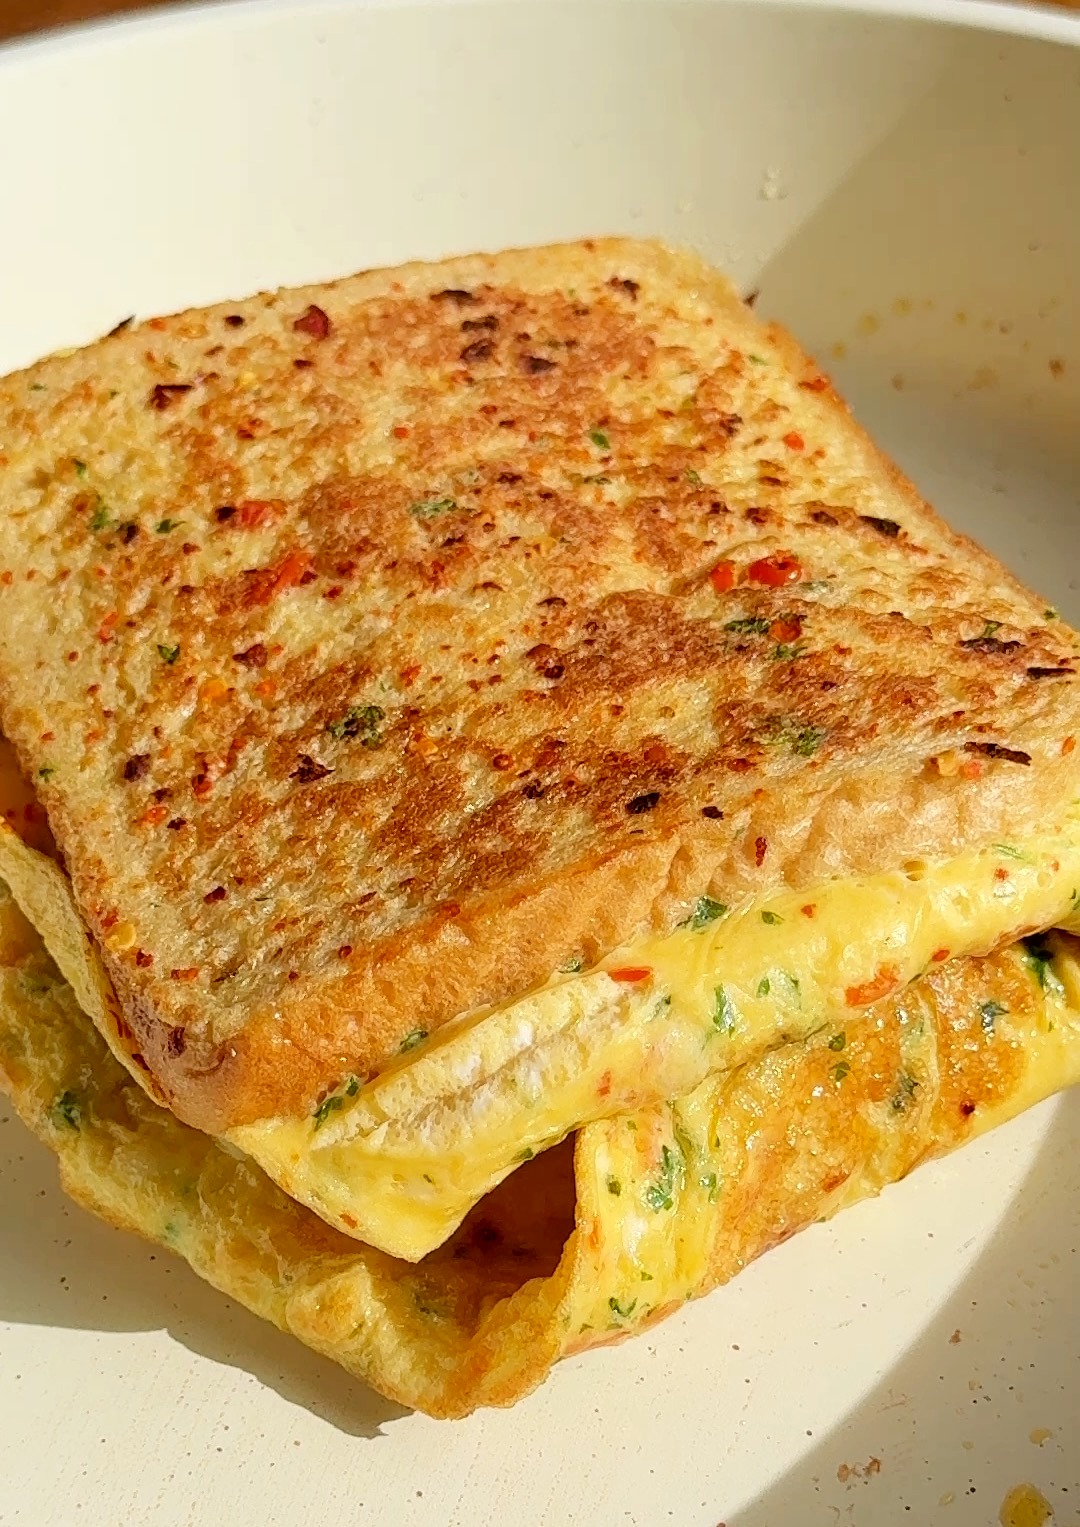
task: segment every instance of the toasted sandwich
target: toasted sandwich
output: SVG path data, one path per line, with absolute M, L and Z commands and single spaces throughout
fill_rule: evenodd
M 146 1117 L 256 1183 L 251 1223 L 273 1205 L 344 1238 L 362 1281 L 379 1266 L 397 1290 L 436 1273 L 492 1207 L 561 1184 L 579 1226 L 536 1296 L 547 1311 L 576 1276 L 599 1298 L 600 1265 L 629 1223 L 683 1249 L 695 1213 L 699 1250 L 648 1299 L 610 1290 L 605 1339 L 722 1278 L 784 1231 L 771 1226 L 743 1252 L 710 1185 L 746 1088 L 773 1088 L 780 1120 L 792 1067 L 828 1068 L 819 1126 L 843 1144 L 870 1095 L 878 1108 L 866 1155 L 807 1215 L 877 1186 L 976 1127 L 935 1114 L 939 1073 L 855 1074 L 883 1022 L 903 1049 L 911 1001 L 943 1008 L 945 1026 L 976 1022 L 959 995 L 1034 970 L 1017 1014 L 1025 1035 L 1067 991 L 1053 956 L 1020 941 L 1080 925 L 1080 716 L 1075 633 L 983 551 L 950 531 L 856 425 L 820 370 L 698 258 L 649 243 L 608 240 L 404 267 L 133 325 L 0 382 L 0 504 L 8 522 L 0 569 L 0 718 L 58 848 L 0 833 L 0 870 L 107 1047 L 148 1097 Z M 1006 1111 L 1074 1079 L 1061 1022 L 1045 1059 L 1025 1041 Z M 922 1054 L 945 1042 L 928 1018 Z M 597 1171 L 621 1185 L 596 1199 Z

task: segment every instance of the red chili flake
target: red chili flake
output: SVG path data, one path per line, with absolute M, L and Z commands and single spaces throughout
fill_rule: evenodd
M 254 528 L 281 517 L 285 508 L 279 501 L 253 500 L 240 501 L 236 506 L 236 511 L 240 524 L 246 528 Z
M 123 767 L 123 777 L 125 781 L 132 782 L 144 777 L 149 770 L 150 764 L 150 754 L 143 753 L 133 755 L 127 759 Z
M 141 949 L 137 949 L 135 953 L 135 962 L 138 967 L 143 968 L 148 968 L 153 965 L 154 961 L 153 954 L 145 952 Z
M 298 768 L 289 776 L 302 784 L 316 782 L 334 773 L 333 769 L 320 763 L 309 754 L 300 753 Z
M 800 617 L 795 615 L 778 618 L 769 628 L 769 635 L 778 642 L 793 642 L 802 635 L 802 621 Z
M 815 377 L 801 382 L 800 385 L 804 390 L 815 392 L 820 392 L 826 390 L 829 385 L 828 379 L 823 376 L 819 375 Z
M 167 409 L 178 397 L 192 389 L 192 384 L 170 383 L 159 383 L 152 388 L 147 404 L 160 411 Z
M 326 312 L 315 304 L 311 304 L 305 310 L 292 324 L 294 331 L 301 332 L 320 340 L 327 338 L 331 330 L 331 322 Z
M 245 666 L 255 668 L 261 668 L 265 666 L 268 658 L 267 649 L 263 643 L 258 642 L 243 651 L 233 654 L 233 660 Z
M 199 967 L 188 967 L 186 968 L 173 968 L 170 972 L 170 978 L 177 981 L 191 981 L 197 978 L 199 974 Z
M 845 989 L 845 1000 L 847 1005 L 853 1007 L 868 1006 L 889 995 L 899 983 L 899 973 L 895 966 L 887 965 L 880 967 L 876 975 L 868 982 Z
M 165 318 L 159 316 L 150 318 L 147 322 L 147 327 L 158 332 L 162 332 L 166 330 L 168 326 L 167 321 Z
M 1067 756 L 1075 750 L 1076 744 L 1076 740 L 1075 736 L 1068 736 L 1063 739 L 1061 750 L 1063 756 Z
M 41 734 L 40 739 L 41 742 L 49 742 L 55 739 L 55 733 L 51 731 L 46 731 Z
M 959 1106 L 961 1114 L 965 1117 L 969 1117 L 975 1112 L 976 1104 L 970 1101 L 963 1101 Z
M 113 610 L 106 613 L 102 619 L 97 631 L 97 639 L 103 643 L 111 642 L 113 635 L 113 629 L 119 618 L 119 611 Z
M 210 904 L 222 901 L 226 896 L 227 892 L 225 886 L 219 885 L 203 896 L 204 903 Z
M 816 905 L 811 903 L 803 905 L 800 910 L 803 915 L 811 919 L 816 916 Z
M 770 587 L 779 587 L 801 581 L 803 577 L 803 568 L 797 557 L 792 553 L 783 551 L 766 558 L 759 559 L 751 563 L 747 570 L 748 580 Z
M 293 982 L 299 979 L 299 972 L 291 969 L 288 973 L 288 981 Z
M 620 967 L 606 972 L 611 980 L 622 983 L 637 983 L 649 978 L 652 974 L 652 969 L 648 967 Z
M 942 963 L 946 961 L 950 958 L 950 950 L 946 948 L 941 948 L 932 953 L 931 960 L 934 963 Z
M 346 1211 L 342 1211 L 340 1216 L 342 1223 L 348 1226 L 351 1230 L 355 1230 L 358 1226 L 358 1222 L 355 1217 Z
M 310 569 L 310 554 L 294 548 L 280 562 L 259 571 L 247 598 L 248 605 L 261 605 L 270 603 L 278 594 L 301 583 Z
M 994 872 L 994 878 L 999 881 L 1006 881 L 1009 877 L 1009 871 L 1003 866 L 998 866 Z
M 729 560 L 722 560 L 715 565 L 708 576 L 714 590 L 718 593 L 724 593 L 729 591 L 735 586 L 736 574 L 734 563 Z
M 768 847 L 767 838 L 763 836 L 758 836 L 755 840 L 755 863 L 758 868 L 763 864 L 767 853 Z
M 805 449 L 805 442 L 803 436 L 797 432 L 793 431 L 786 434 L 782 437 L 784 444 L 790 449 L 794 451 L 800 452 Z
M 167 808 L 162 805 L 154 805 L 147 808 L 139 819 L 139 824 L 157 827 L 167 816 Z
M 407 439 L 410 433 L 410 428 L 406 425 L 395 425 L 391 432 L 394 438 L 401 439 Z
M 612 1075 L 610 1070 L 606 1070 L 601 1076 L 597 1082 L 596 1093 L 599 1098 L 606 1098 L 610 1093 L 612 1081 Z
M 13 582 L 13 573 L 9 570 L 4 570 L 0 575 L 0 583 L 6 586 L 10 586 Z
M 505 752 L 500 752 L 493 755 L 491 762 L 491 767 L 497 771 L 505 771 L 512 767 L 513 761 L 512 755 Z
M 213 791 L 213 782 L 206 772 L 200 772 L 193 776 L 191 782 L 192 791 L 196 798 L 200 800 L 206 799 Z
M 352 952 L 352 946 L 348 944 L 344 944 L 339 947 L 337 952 L 340 959 L 344 960 L 348 959 Z
M 340 597 L 343 591 L 342 585 L 333 585 L 324 592 L 323 598 L 328 601 L 333 601 Z

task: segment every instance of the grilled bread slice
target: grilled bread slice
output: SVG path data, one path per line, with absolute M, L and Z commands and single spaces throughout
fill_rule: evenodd
M 1075 635 L 987 555 L 949 531 L 855 425 L 819 370 L 695 256 L 619 239 L 417 265 L 148 321 L 0 383 L 0 718 L 47 810 L 85 927 L 118 999 L 110 1039 L 179 1118 L 215 1133 L 310 1109 L 345 1077 L 362 1079 L 460 1014 L 520 997 L 553 974 L 674 930 L 704 898 L 730 906 L 1036 832 L 1080 784 Z

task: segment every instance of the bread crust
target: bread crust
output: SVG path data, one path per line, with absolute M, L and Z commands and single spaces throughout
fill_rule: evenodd
M 1080 784 L 1076 636 L 986 553 L 949 531 L 853 421 L 825 378 L 780 328 L 760 324 L 725 281 L 692 255 L 622 239 L 408 266 L 151 321 L 0 382 L 0 503 L 7 520 L 0 569 L 0 719 L 45 805 L 81 908 L 154 1081 L 181 1119 L 212 1131 L 306 1108 L 344 1073 L 372 1074 L 416 1031 L 521 994 L 572 958 L 589 961 L 643 934 L 669 930 L 703 892 L 725 899 L 881 869 L 1037 828 Z

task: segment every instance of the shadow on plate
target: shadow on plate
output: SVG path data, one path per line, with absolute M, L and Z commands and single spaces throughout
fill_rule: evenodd
M 165 1329 L 181 1345 L 211 1361 L 244 1370 L 287 1400 L 349 1435 L 376 1438 L 386 1423 L 408 1414 L 284 1333 L 268 1325 L 198 1279 L 180 1259 L 112 1229 L 66 1198 L 59 1188 L 54 1157 L 24 1130 L 17 1119 L 2 1116 L 0 1130 L 0 1321 L 75 1329 L 120 1332 Z

